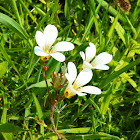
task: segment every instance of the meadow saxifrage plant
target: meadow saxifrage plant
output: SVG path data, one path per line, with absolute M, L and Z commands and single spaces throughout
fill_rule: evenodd
M 107 64 L 111 61 L 113 56 L 106 52 L 103 52 L 96 56 L 96 58 L 95 56 L 96 54 L 96 48 L 94 44 L 90 42 L 88 47 L 86 49 L 85 54 L 82 50 L 80 53 L 81 56 L 83 60 L 83 65 L 81 66 L 81 70 L 87 68 L 92 69 L 107 70 L 109 69 L 109 66 L 105 65 Z M 92 62 L 92 60 L 94 57 L 95 57 L 95 58 Z
M 54 72 L 51 73 L 51 80 L 52 80 L 51 84 L 55 91 L 56 92 L 52 95 L 48 86 L 45 73 L 49 68 L 48 66 L 45 66 L 45 61 L 47 61 L 52 57 L 58 61 L 62 62 L 65 61 L 65 56 L 61 53 L 59 52 L 68 51 L 74 49 L 74 45 L 71 43 L 66 41 L 62 41 L 58 43 L 53 46 L 54 42 L 55 42 L 58 35 L 58 31 L 56 27 L 53 25 L 48 24 L 45 28 L 43 33 L 39 31 L 36 32 L 35 38 L 38 45 L 39 46 L 35 46 L 34 50 L 35 54 L 41 58 L 42 62 L 42 70 L 43 76 L 45 80 L 48 94 L 48 100 L 51 106 L 51 108 L 50 119 L 52 124 L 53 130 L 58 137 L 59 140 L 63 137 L 63 136 L 58 133 L 54 122 L 54 118 L 53 117 L 55 108 L 57 103 L 61 101 L 65 98 L 69 99 L 76 95 L 80 96 L 84 96 L 88 94 L 87 93 L 91 94 L 95 94 L 97 95 L 101 94 L 101 90 L 95 86 L 85 85 L 90 82 L 93 76 L 92 69 L 108 70 L 109 68 L 106 64 L 110 62 L 112 59 L 112 55 L 108 54 L 109 53 L 104 52 L 100 54 L 90 63 L 91 59 L 92 60 L 96 53 L 96 48 L 93 43 L 89 43 L 89 47 L 86 48 L 86 52 L 80 52 L 80 54 L 83 60 L 83 64 L 81 68 L 80 67 L 81 72 L 77 75 L 77 70 L 75 64 L 72 62 L 68 62 L 67 69 L 65 64 L 61 67 L 62 73 L 58 73 Z M 63 89 L 62 88 L 64 89 L 64 93 L 60 95 L 59 94 L 59 90 Z M 45 99 L 44 106 L 45 106 L 46 101 Z

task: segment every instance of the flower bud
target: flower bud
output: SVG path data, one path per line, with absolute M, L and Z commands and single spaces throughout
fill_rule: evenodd
M 44 71 L 48 70 L 49 66 L 44 66 L 43 69 Z
M 63 87 L 67 80 L 63 74 L 61 73 L 56 74 L 56 72 L 52 73 L 54 72 L 51 73 L 52 81 L 52 86 L 57 90 L 59 90 Z

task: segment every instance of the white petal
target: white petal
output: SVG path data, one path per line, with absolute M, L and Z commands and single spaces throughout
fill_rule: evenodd
M 41 49 L 44 45 L 45 47 L 45 41 L 46 39 L 43 33 L 39 31 L 37 31 L 35 37 L 36 41 L 39 47 L 40 45 Z
M 86 55 L 86 61 L 89 62 L 93 59 L 96 53 L 96 48 L 94 44 L 93 43 L 89 43 L 90 47 L 87 47 L 86 49 L 86 53 L 85 51 Z
M 74 49 L 74 45 L 70 42 L 64 41 L 62 41 L 58 43 L 54 46 L 54 50 L 57 51 L 69 51 Z
M 52 46 L 52 45 L 55 41 L 58 35 L 58 31 L 56 27 L 54 25 L 50 25 L 50 24 L 46 26 L 44 30 L 45 39 L 46 45 L 48 48 Z
M 58 52 L 50 54 L 53 58 L 60 62 L 61 62 L 65 61 L 65 56 L 61 53 Z
M 82 67 L 81 68 L 82 70 L 86 68 L 91 69 L 92 69 L 92 65 L 89 63 L 85 61 L 84 60 Z
M 80 51 L 80 54 L 84 62 L 85 58 L 85 53 L 82 51 Z
M 92 78 L 93 74 L 91 70 L 86 68 L 87 69 L 82 70 L 77 77 L 75 81 L 73 87 L 74 85 L 74 89 L 75 89 L 84 85 L 88 83 Z
M 45 53 L 40 47 L 36 46 L 34 48 L 34 53 L 38 56 L 48 56 L 50 54 Z
M 78 92 L 79 90 L 79 92 L 83 92 L 91 94 L 98 94 L 96 95 L 101 94 L 101 90 L 99 88 L 92 86 L 86 86 L 84 87 L 79 88 Z
M 110 53 L 104 52 L 102 53 L 101 53 L 95 58 L 91 64 L 94 66 L 95 65 L 101 64 L 105 64 L 109 63 L 112 59 L 112 55 L 108 54 Z
M 79 96 L 83 96 L 87 95 L 87 94 L 76 91 L 76 94 Z
M 106 70 L 110 69 L 109 68 L 109 66 L 105 65 L 101 64 L 103 65 L 96 65 L 91 68 L 93 69 Z
M 66 77 L 68 81 L 72 84 L 76 78 L 77 74 L 77 70 L 75 64 L 73 62 L 69 62 L 68 65 L 68 73 L 65 74 Z

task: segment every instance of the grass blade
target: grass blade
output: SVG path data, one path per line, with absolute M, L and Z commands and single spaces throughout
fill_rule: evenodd
M 117 11 L 105 1 L 103 0 L 96 0 L 99 4 L 100 2 L 103 7 L 104 8 L 109 11 L 109 12 L 115 16 L 118 14 L 118 11 Z M 124 23 L 128 22 L 127 21 L 120 13 L 118 19 L 122 21 Z
M 108 33 L 108 37 L 110 38 L 115 28 L 115 26 L 118 20 L 119 13 L 118 13 L 113 22 L 113 24 L 112 24 Z
M 3 106 L 3 110 L 1 118 L 1 124 L 2 124 L 6 123 L 7 113 L 7 97 L 5 93 L 3 91 L 3 101 L 4 105 Z
M 35 18 L 31 13 L 25 4 L 22 0 L 19 0 L 21 4 L 26 11 L 29 15 L 32 20 L 36 23 L 37 26 L 38 24 Z
M 19 15 L 18 9 L 17 8 L 16 1 L 15 0 L 11 0 L 12 7 L 13 11 L 14 12 L 17 19 L 21 27 L 23 28 L 20 16 Z
M 38 116 L 40 121 L 44 121 L 43 114 L 40 104 L 34 92 L 32 92 L 32 94 L 36 108 Z M 44 134 L 44 128 L 41 124 L 40 127 L 41 129 L 40 132 L 43 136 Z
M 111 93 L 112 86 L 112 84 L 109 89 L 107 91 L 101 105 L 101 111 L 104 116 L 108 108 L 111 98 L 111 95 L 112 91 Z
M 27 34 L 23 28 L 14 20 L 8 16 L 2 13 L 0 13 L 0 23 L 1 23 L 6 26 L 6 27 L 10 29 L 14 32 L 15 32 L 21 36 L 23 38 L 27 40 L 28 39 Z
M 109 76 L 106 80 L 102 82 L 100 87 L 102 87 L 102 88 L 106 86 L 114 79 L 124 72 L 129 70 L 134 67 L 134 66 L 139 64 L 140 62 L 140 58 L 138 58 L 138 59 L 130 63 L 126 66 L 118 71 L 115 72 Z

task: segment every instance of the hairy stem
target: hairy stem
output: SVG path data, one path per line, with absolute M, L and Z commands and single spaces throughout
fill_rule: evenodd
M 44 67 L 44 60 L 42 63 L 42 71 L 43 75 L 46 85 L 49 97 L 49 100 L 52 105 L 52 103 L 51 96 L 48 85 L 46 78 Z M 46 98 L 44 104 L 45 107 L 46 102 Z
M 61 140 L 61 136 L 59 135 L 55 126 L 54 120 L 53 116 L 55 107 L 57 102 L 57 95 L 58 91 L 56 91 L 55 96 L 54 102 L 51 107 L 51 113 L 50 117 L 53 129 L 55 133 L 58 137 L 59 140 Z

